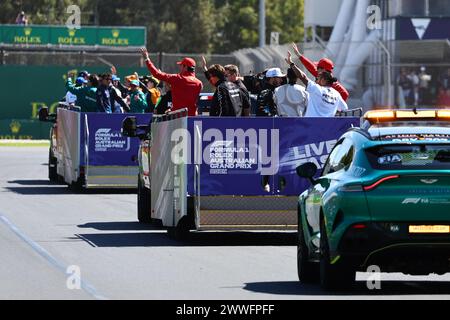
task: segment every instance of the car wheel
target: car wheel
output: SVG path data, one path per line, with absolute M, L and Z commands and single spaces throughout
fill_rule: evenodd
M 321 255 L 320 260 L 320 283 L 322 288 L 326 290 L 343 290 L 350 289 L 355 282 L 355 269 L 348 265 L 343 261 L 339 261 L 335 264 L 331 264 L 331 258 L 330 254 L 329 243 L 324 221 L 325 220 L 321 219 L 320 226 L 320 251 Z
M 297 268 L 298 278 L 301 283 L 314 283 L 318 282 L 319 278 L 319 265 L 316 263 L 308 261 L 309 259 L 309 251 L 306 243 L 305 238 L 302 227 L 302 224 L 300 216 L 300 211 L 299 211 L 298 234 L 297 259 Z
M 152 222 L 150 209 L 151 211 L 151 194 L 149 190 L 143 186 L 143 184 L 139 176 L 138 177 L 138 182 L 137 199 L 137 203 L 138 221 L 141 223 L 150 223 Z
M 51 182 L 58 182 L 59 178 L 57 172 L 57 159 L 54 157 L 53 156 L 51 150 L 49 150 L 48 170 L 48 177 Z

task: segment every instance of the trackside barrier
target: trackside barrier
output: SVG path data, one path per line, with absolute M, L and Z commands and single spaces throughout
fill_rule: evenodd
M 56 118 L 56 140 L 56 146 L 51 147 L 57 160 L 57 173 L 67 184 L 82 188 L 137 188 L 138 165 L 136 159 L 139 147 L 139 141 L 121 136 L 122 121 L 131 114 L 113 114 L 76 112 L 65 108 L 58 108 Z M 151 114 L 132 114 L 142 122 L 149 123 Z
M 164 226 L 176 227 L 185 216 L 194 220 L 196 230 L 229 229 L 291 229 L 297 226 L 297 203 L 298 195 L 308 188 L 308 183 L 296 175 L 296 169 L 300 164 L 312 161 L 322 168 L 337 139 L 351 127 L 360 125 L 360 117 L 322 118 L 237 118 L 187 117 L 185 112 L 163 116 L 154 116 L 151 123 L 150 162 L 151 218 L 161 220 Z

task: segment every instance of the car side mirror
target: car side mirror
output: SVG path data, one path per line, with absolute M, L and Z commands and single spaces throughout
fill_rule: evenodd
M 317 165 L 311 162 L 307 162 L 297 167 L 296 171 L 298 176 L 302 178 L 305 178 L 311 181 L 312 184 L 316 184 L 316 182 L 314 179 L 314 177 L 317 173 L 318 170 Z
M 126 117 L 123 121 L 122 125 L 122 129 L 121 132 L 124 137 L 137 137 L 137 122 L 136 117 L 132 116 L 128 117 Z

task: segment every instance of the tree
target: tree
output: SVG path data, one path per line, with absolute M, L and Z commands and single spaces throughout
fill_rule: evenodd
M 11 0 L 0 2 L 0 23 L 14 23 L 17 14 L 22 10 L 28 15 L 31 24 L 64 24 L 68 16 L 66 12 L 67 7 L 72 4 L 79 5 L 82 12 L 82 25 L 97 23 L 104 26 L 147 26 L 148 44 L 149 50 L 155 52 L 161 51 L 171 53 L 183 52 L 188 53 L 228 53 L 242 48 L 258 46 L 258 0 L 143 0 L 137 1 L 119 0 Z M 286 43 L 302 39 L 303 33 L 303 0 L 266 0 L 266 11 L 267 39 L 272 31 L 280 32 L 280 43 Z

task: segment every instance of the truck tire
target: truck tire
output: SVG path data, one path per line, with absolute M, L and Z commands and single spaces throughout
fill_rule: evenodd
M 145 223 L 147 224 L 152 222 L 150 209 L 151 211 L 151 192 L 143 186 L 143 184 L 139 176 L 138 175 L 138 179 L 137 202 L 137 209 L 138 221 L 141 223 Z
M 85 185 L 86 181 L 84 176 L 80 177 L 79 177 L 76 182 L 72 182 L 69 186 L 69 188 L 72 192 L 79 193 L 83 192 L 84 190 Z
M 324 221 L 321 218 L 320 227 L 320 249 L 321 253 L 320 264 L 320 281 L 321 287 L 325 290 L 334 291 L 351 289 L 355 282 L 355 274 L 356 270 L 351 266 L 346 264 L 345 261 L 339 261 L 335 264 L 331 263 L 329 244 Z
M 305 239 L 302 227 L 301 218 L 301 213 L 299 208 L 298 235 L 297 258 L 297 268 L 298 278 L 301 283 L 317 283 L 319 279 L 319 263 L 309 262 L 309 251 Z
M 59 177 L 57 173 L 57 160 L 53 155 L 50 149 L 49 151 L 48 170 L 48 177 L 51 182 L 59 182 Z
M 176 227 L 169 227 L 167 230 L 169 237 L 175 240 L 179 241 L 183 241 L 189 238 L 190 231 L 192 226 L 192 222 L 189 220 L 191 220 L 189 216 L 184 216 L 178 223 Z

